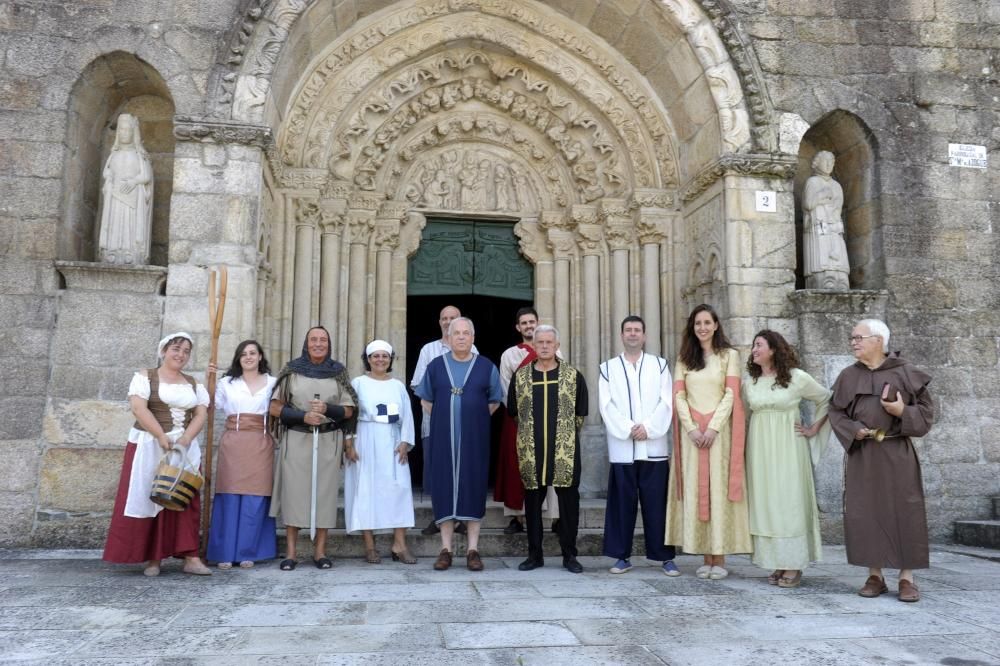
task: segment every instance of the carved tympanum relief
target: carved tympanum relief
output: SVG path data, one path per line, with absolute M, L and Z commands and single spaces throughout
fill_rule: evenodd
M 414 207 L 441 210 L 486 211 L 509 212 L 535 211 L 539 208 L 538 196 L 525 168 L 491 152 L 481 149 L 455 147 L 445 150 L 424 160 L 409 173 L 405 197 Z

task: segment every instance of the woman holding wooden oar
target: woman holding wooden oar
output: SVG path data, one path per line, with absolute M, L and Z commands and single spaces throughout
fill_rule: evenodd
M 237 346 L 231 365 L 217 385 L 215 393 L 215 407 L 226 414 L 225 431 L 219 441 L 219 453 L 211 525 L 208 539 L 207 560 L 217 562 L 220 569 L 228 570 L 237 562 L 241 568 L 252 568 L 255 561 L 273 559 L 277 556 L 275 520 L 269 514 L 273 479 L 274 441 L 267 429 L 268 409 L 272 390 L 277 379 L 269 374 L 270 368 L 260 344 L 254 340 L 245 340 Z M 209 372 L 216 372 L 216 365 L 209 363 Z

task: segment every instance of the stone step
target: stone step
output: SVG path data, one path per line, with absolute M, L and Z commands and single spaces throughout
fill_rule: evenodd
M 508 557 L 527 556 L 527 542 L 525 534 L 505 535 L 501 529 L 481 529 L 479 541 L 479 551 L 486 557 Z M 347 535 L 343 529 L 329 530 L 326 552 L 330 558 L 364 558 L 364 548 L 361 536 Z M 435 558 L 441 549 L 439 535 L 423 536 L 418 528 L 408 529 L 406 538 L 409 549 L 415 556 L 425 558 Z M 602 556 L 603 529 L 591 528 L 579 528 L 577 546 L 580 556 Z M 544 554 L 551 558 L 558 558 L 560 549 L 557 536 L 546 528 L 543 545 Z M 307 530 L 300 530 L 297 546 L 297 552 L 300 560 L 307 558 L 313 553 Z M 385 562 L 389 560 L 392 535 L 376 535 L 376 547 Z M 453 551 L 456 556 L 464 556 L 467 548 L 466 536 L 456 534 L 453 543 Z M 642 532 L 636 531 L 632 550 L 636 557 L 645 553 Z M 279 529 L 278 546 L 279 553 L 286 553 L 284 529 Z
M 603 529 L 605 517 L 606 499 L 582 498 L 580 502 L 580 514 L 579 529 L 589 528 Z M 490 501 L 487 505 L 482 527 L 486 529 L 502 529 L 509 524 L 510 518 L 503 515 L 503 504 Z M 414 499 L 415 524 L 418 529 L 422 529 L 433 520 L 433 512 L 429 498 L 421 498 L 417 495 Z M 345 525 L 343 506 L 343 498 L 340 497 L 337 521 L 338 526 Z M 636 527 L 641 529 L 642 525 L 641 513 L 637 516 Z M 543 521 L 547 527 L 550 521 L 543 516 Z
M 991 498 L 992 508 L 992 515 L 994 519 L 1000 519 L 1000 496 L 996 496 Z
M 968 521 L 958 521 L 954 522 L 955 541 L 962 545 L 996 549 L 1000 549 L 1000 520 L 972 520 Z
M 503 515 L 503 504 L 488 501 L 480 535 L 480 551 L 491 556 L 504 556 L 513 557 L 526 555 L 527 545 L 525 533 L 507 535 L 502 532 L 511 519 Z M 600 556 L 602 552 L 606 500 L 601 498 L 581 498 L 577 545 L 580 555 Z M 407 542 L 411 552 L 419 557 L 436 557 L 440 549 L 440 535 L 424 536 L 420 531 L 434 519 L 430 498 L 415 492 L 414 499 L 415 527 L 407 530 Z M 328 531 L 327 556 L 346 558 L 363 557 L 363 542 L 360 535 L 348 535 L 343 527 Z M 550 521 L 542 516 L 545 528 L 544 553 L 554 557 L 560 553 L 557 536 L 550 531 Z M 307 530 L 300 530 L 297 545 L 297 552 L 301 559 L 312 552 Z M 633 551 L 636 556 L 644 554 L 641 515 L 638 514 Z M 383 558 L 388 559 L 392 537 L 388 535 L 376 535 L 376 545 Z M 453 546 L 455 554 L 463 556 L 466 550 L 466 537 L 456 534 Z M 278 528 L 279 552 L 286 553 L 284 529 Z M 340 497 L 337 522 L 338 526 L 344 526 L 343 499 Z

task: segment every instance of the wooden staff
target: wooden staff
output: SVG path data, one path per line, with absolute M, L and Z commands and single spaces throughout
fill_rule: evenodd
M 207 423 L 205 440 L 203 468 L 204 472 L 204 491 L 201 518 L 201 554 L 204 558 L 207 549 L 212 500 L 212 457 L 214 433 L 214 414 L 215 410 L 214 397 L 216 385 L 217 372 L 207 372 L 206 386 L 210 399 L 207 415 Z M 216 292 L 216 271 L 212 270 L 209 275 L 208 295 L 209 315 L 212 336 L 210 364 L 217 367 L 218 347 L 224 313 L 227 288 L 227 269 L 222 265 L 219 270 L 219 288 Z

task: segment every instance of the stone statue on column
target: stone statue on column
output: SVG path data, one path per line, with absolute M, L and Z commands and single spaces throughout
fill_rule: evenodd
M 100 209 L 99 258 L 102 262 L 127 265 L 146 265 L 149 260 L 152 217 L 153 177 L 151 161 L 141 141 L 138 119 L 129 114 L 123 114 L 118 117 L 114 144 L 103 171 L 102 178 L 103 183 Z
M 807 179 L 802 198 L 804 275 L 807 288 L 822 289 L 849 289 L 849 265 L 844 235 L 842 212 L 844 200 L 842 186 L 831 176 L 835 161 L 833 154 L 827 151 L 819 151 L 812 161 L 813 175 Z

